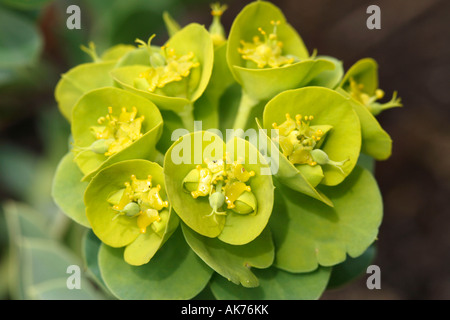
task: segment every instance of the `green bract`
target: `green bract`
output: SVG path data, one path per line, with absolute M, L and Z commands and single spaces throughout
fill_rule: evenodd
M 358 61 L 347 71 L 338 88 L 338 92 L 350 97 L 353 106 L 360 119 L 362 134 L 362 151 L 378 160 L 385 160 L 391 155 L 392 145 L 392 141 L 387 132 L 383 129 L 374 117 L 382 111 L 389 108 L 401 106 L 400 99 L 396 98 L 396 91 L 393 95 L 392 100 L 384 104 L 375 101 L 384 97 L 384 92 L 378 88 L 378 65 L 372 58 L 366 58 Z
M 271 234 L 269 230 L 265 229 L 256 239 L 249 243 L 244 245 L 230 245 L 216 239 L 202 236 L 183 225 L 182 229 L 187 242 L 194 252 L 207 264 L 219 274 L 229 281 L 235 284 L 240 284 L 244 287 L 257 287 L 259 284 L 259 280 L 251 270 L 251 266 L 259 269 L 271 267 L 274 259 L 274 248 Z
M 213 271 L 202 261 L 196 255 L 189 247 L 184 240 L 180 230 L 174 233 L 164 246 L 158 251 L 150 262 L 141 266 L 133 266 L 128 264 L 123 261 L 123 249 L 110 247 L 103 244 L 100 248 L 98 256 L 100 270 L 106 285 L 113 294 L 119 299 L 138 300 L 142 300 L 146 299 L 153 300 L 190 299 L 196 296 L 207 284 L 211 277 Z
M 280 184 L 276 189 L 275 210 L 271 217 L 269 225 L 273 233 L 275 245 L 277 249 L 275 263 L 277 267 L 290 272 L 308 272 L 316 269 L 318 265 L 325 266 L 332 266 L 346 260 L 346 254 L 354 258 L 362 254 L 372 243 L 376 239 L 382 218 L 382 199 L 377 184 L 370 172 L 358 166 L 345 181 L 338 186 L 332 187 L 321 187 L 322 191 L 327 195 L 334 204 L 333 208 L 323 205 L 315 200 L 287 188 Z
M 233 22 L 228 39 L 227 54 L 227 59 L 230 70 L 247 95 L 256 100 L 266 100 L 283 91 L 305 85 L 323 71 L 333 69 L 335 64 L 325 59 L 316 59 L 310 56 L 302 40 L 298 34 L 286 20 L 282 12 L 271 3 L 263 1 L 256 1 L 246 6 L 239 14 Z M 244 43 L 255 43 L 255 37 L 259 37 L 259 46 L 246 50 Z M 273 45 L 261 44 L 266 40 L 271 41 L 275 41 Z M 261 61 L 260 67 L 254 60 Z
M 95 48 L 91 45 L 90 54 L 93 54 L 94 62 L 84 63 L 73 68 L 61 76 L 55 90 L 55 98 L 62 114 L 70 121 L 72 120 L 72 109 L 80 97 L 91 90 L 103 87 L 113 86 L 113 80 L 110 75 L 111 70 L 115 67 L 118 59 L 133 48 L 127 45 L 117 45 L 105 51 L 101 57 L 96 57 Z
M 128 66 L 119 67 L 111 72 L 113 78 L 122 87 L 145 97 L 155 103 L 159 108 L 176 112 L 184 120 L 192 120 L 192 104 L 202 95 L 208 84 L 213 67 L 214 51 L 212 40 L 207 30 L 198 24 L 192 23 L 180 30 L 171 37 L 164 46 L 157 50 L 148 44 L 147 53 L 140 51 L 139 58 L 135 57 L 137 61 L 142 61 L 142 56 L 148 55 L 145 63 L 131 65 L 127 62 Z M 184 123 L 191 129 L 194 123 Z
M 286 91 L 278 95 L 267 103 L 264 110 L 263 119 L 263 125 L 271 139 L 269 153 L 275 153 L 279 161 L 278 170 L 275 174 L 280 181 L 291 188 L 311 196 L 331 205 L 328 199 L 314 188 L 319 184 L 334 186 L 341 183 L 352 170 L 358 160 L 361 143 L 360 123 L 348 99 L 330 89 L 319 87 L 307 87 L 305 88 Z M 301 130 L 295 128 L 295 123 L 302 122 Z M 272 133 L 272 129 L 278 129 L 278 136 Z M 340 164 L 327 163 L 326 158 Z M 286 149 L 293 154 L 287 158 Z M 302 134 L 302 130 L 308 131 Z
M 71 129 L 74 142 L 75 161 L 85 176 L 84 180 L 91 178 L 99 169 L 122 160 L 137 158 L 144 158 L 155 160 L 158 155 L 155 146 L 161 134 L 162 126 L 162 117 L 157 107 L 150 101 L 134 94 L 117 88 L 108 87 L 90 91 L 79 100 L 73 111 L 73 119 Z M 108 117 L 120 118 L 120 114 L 136 121 L 130 124 L 117 121 L 120 127 L 114 135 L 108 126 L 111 122 Z M 129 135 L 133 135 L 135 139 L 130 140 Z M 114 148 L 113 153 L 107 149 Z M 136 125 L 139 118 L 141 123 Z M 127 136 L 124 132 L 130 133 Z
M 168 195 L 171 203 L 177 213 L 186 225 L 201 235 L 212 238 L 216 237 L 220 240 L 227 243 L 237 245 L 248 243 L 257 237 L 265 227 L 272 211 L 273 193 L 273 183 L 270 175 L 265 175 L 269 169 L 268 165 L 260 155 L 256 148 L 244 140 L 236 137 L 225 144 L 219 136 L 208 131 L 200 131 L 180 137 L 167 152 L 164 161 L 164 170 Z M 246 200 L 246 206 L 254 210 L 248 214 L 241 214 L 229 209 L 224 203 L 215 211 L 208 199 L 210 189 L 206 190 L 206 196 L 194 198 L 189 191 L 198 188 L 199 175 L 196 176 L 196 171 L 199 166 L 207 172 L 208 164 L 218 161 L 217 165 L 222 167 L 226 152 L 231 163 L 240 160 L 246 171 L 255 174 L 246 183 L 257 201 L 251 203 Z M 205 187 L 209 188 L 214 185 L 211 183 Z M 192 182 L 192 189 L 187 184 Z M 235 202 L 239 202 L 240 197 Z
M 171 234 L 178 224 L 178 219 L 166 202 L 167 197 L 165 192 L 162 168 L 158 164 L 144 160 L 129 160 L 114 164 L 100 171 L 90 182 L 85 193 L 84 200 L 86 207 L 86 214 L 93 231 L 102 242 L 112 247 L 126 247 L 124 251 L 124 258 L 127 263 L 134 265 L 141 265 L 148 262 Z M 129 206 L 123 206 L 123 201 L 136 205 L 140 208 L 130 214 Z M 155 214 L 155 219 L 149 220 L 148 214 Z

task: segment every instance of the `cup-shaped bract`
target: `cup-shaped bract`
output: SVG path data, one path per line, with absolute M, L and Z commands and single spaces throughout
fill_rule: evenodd
M 221 137 L 209 131 L 197 131 L 193 133 L 184 135 L 177 140 L 166 153 L 164 165 L 167 192 L 171 203 L 178 215 L 189 228 L 204 236 L 218 239 L 228 244 L 240 245 L 248 243 L 254 239 L 263 231 L 271 214 L 273 203 L 273 184 L 269 167 L 257 149 L 247 141 L 236 137 L 225 144 Z
M 107 245 L 115 248 L 126 247 L 124 251 L 124 260 L 131 265 L 141 265 L 147 263 L 173 232 L 178 224 L 178 219 L 169 206 L 165 189 L 163 170 L 158 164 L 145 160 L 126 160 L 114 164 L 99 171 L 90 182 L 83 197 L 86 207 L 86 215 L 93 231 L 100 240 Z
M 98 58 L 95 52 L 95 48 L 91 44 L 90 54 L 93 55 L 94 61 L 78 65 L 61 75 L 61 78 L 58 82 L 55 89 L 55 98 L 58 104 L 59 109 L 63 116 L 70 122 L 72 119 L 72 110 L 77 101 L 86 93 L 91 90 L 99 88 L 113 85 L 113 80 L 110 75 L 111 70 L 113 70 L 117 62 L 117 60 L 130 51 L 134 47 L 127 45 L 117 45 L 112 47 L 107 50 Z
M 124 88 L 143 96 L 152 101 L 160 108 L 180 113 L 184 112 L 187 105 L 190 105 L 200 97 L 208 84 L 212 71 L 214 56 L 214 49 L 211 37 L 207 30 L 199 24 L 191 23 L 177 32 L 160 48 L 147 44 L 147 50 L 140 48 L 118 63 L 124 65 L 113 70 L 111 74 L 115 81 Z
M 269 2 L 261 1 L 256 1 L 246 6 L 238 15 L 233 22 L 228 38 L 227 53 L 227 61 L 230 69 L 237 82 L 241 85 L 246 94 L 256 100 L 266 100 L 285 90 L 301 87 L 306 84 L 323 71 L 333 69 L 335 64 L 325 59 L 316 59 L 310 55 L 301 38 L 295 30 L 286 20 L 279 8 Z
M 263 127 L 267 130 L 272 143 L 271 153 L 278 153 L 279 167 L 276 175 L 282 183 L 296 190 L 307 194 L 331 205 L 327 199 L 314 188 L 320 184 L 331 186 L 341 183 L 353 169 L 358 159 L 361 145 L 361 132 L 359 120 L 348 99 L 333 90 L 321 87 L 307 87 L 299 89 L 285 91 L 275 97 L 266 104 L 263 115 Z
M 383 104 L 376 101 L 383 98 L 384 92 L 379 88 L 378 79 L 378 64 L 371 58 L 365 58 L 358 61 L 347 71 L 338 87 L 337 91 L 345 95 L 350 97 L 353 106 L 360 119 L 362 134 L 362 152 L 367 154 L 378 160 L 385 160 L 391 155 L 392 145 L 392 141 L 389 135 L 380 125 L 375 116 L 385 109 L 402 106 L 396 92 L 394 92 L 392 99 L 388 102 Z
M 88 180 L 100 169 L 117 162 L 130 159 L 145 159 L 154 160 L 159 154 L 155 147 L 161 135 L 163 122 L 159 109 L 150 101 L 137 95 L 118 88 L 108 87 L 91 91 L 83 96 L 74 107 L 71 128 L 74 146 L 72 150 L 75 154 L 75 161 L 85 176 L 82 180 Z

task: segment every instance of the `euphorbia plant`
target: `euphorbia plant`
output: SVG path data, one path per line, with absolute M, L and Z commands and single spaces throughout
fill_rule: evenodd
M 389 158 L 393 142 L 374 116 L 382 110 L 401 105 L 395 94 L 391 101 L 381 105 L 382 92 L 378 87 L 377 63 L 371 59 L 361 59 L 344 74 L 342 61 L 330 56 L 317 56 L 309 53 L 300 36 L 287 21 L 280 9 L 268 2 L 256 1 L 244 7 L 234 21 L 228 38 L 220 19 L 226 8 L 219 4 L 212 4 L 212 22 L 208 29 L 193 22 L 182 28 L 167 12 L 164 17 L 170 38 L 162 47 L 154 45 L 154 34 L 146 41 L 138 40 L 138 47 L 120 45 L 112 48 L 99 59 L 94 49 L 89 50 L 95 62 L 75 68 L 64 75 L 56 90 L 56 97 L 61 111 L 71 123 L 71 147 L 57 168 L 52 191 L 55 201 L 66 214 L 78 223 L 90 229 L 84 249 L 89 268 L 98 269 L 97 276 L 102 285 L 119 299 L 188 299 L 207 293 L 218 299 L 317 299 L 334 279 L 354 278 L 349 259 L 361 259 L 367 264 L 366 253 L 372 252 L 382 218 L 382 200 L 377 183 L 367 163 Z M 231 118 L 237 131 L 220 131 Z M 202 121 L 202 130 L 196 130 L 194 120 Z M 231 102 L 237 102 L 240 106 L 235 110 Z M 92 83 L 86 80 L 86 75 L 92 75 Z

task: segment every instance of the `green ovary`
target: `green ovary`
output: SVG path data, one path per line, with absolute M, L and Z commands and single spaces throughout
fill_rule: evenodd
M 152 185 L 152 178 L 150 175 L 144 180 L 137 179 L 135 175 L 131 175 L 131 184 L 129 181 L 124 183 L 125 188 L 118 191 L 107 200 L 112 204 L 112 209 L 117 212 L 117 213 L 114 219 L 122 215 L 126 216 L 131 219 L 136 219 L 136 223 L 140 233 L 146 233 L 148 226 L 151 226 L 155 232 L 159 233 L 161 230 L 161 223 L 165 221 L 164 209 L 168 207 L 168 202 L 163 200 L 160 194 L 161 187 L 159 184 L 154 187 Z
M 224 159 L 212 160 L 205 159 L 206 167 L 199 165 L 188 173 L 183 182 L 183 187 L 195 200 L 199 197 L 208 197 L 212 212 L 207 216 L 216 215 L 224 215 L 226 214 L 222 207 L 226 205 L 226 209 L 230 209 L 239 214 L 248 214 L 256 212 L 257 204 L 256 198 L 251 191 L 251 187 L 247 184 L 251 178 L 256 175 L 254 171 L 247 171 L 243 165 L 237 161 L 231 162 Z

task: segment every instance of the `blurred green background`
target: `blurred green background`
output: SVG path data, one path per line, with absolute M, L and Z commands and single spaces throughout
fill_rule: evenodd
M 301 35 L 309 50 L 317 49 L 319 54 L 330 55 L 342 60 L 346 69 L 359 59 L 370 56 L 380 64 L 380 85 L 387 93 L 397 90 L 405 107 L 386 111 L 378 119 L 394 140 L 393 155 L 389 160 L 377 163 L 375 172 L 385 203 L 385 213 L 377 244 L 378 252 L 374 263 L 381 267 L 381 290 L 367 290 L 365 275 L 344 288 L 327 291 L 322 299 L 450 299 L 450 216 L 447 203 L 450 192 L 450 132 L 448 128 L 450 109 L 449 75 L 450 71 L 450 42 L 446 33 L 450 28 L 450 2 L 441 0 L 380 0 L 375 3 L 381 8 L 381 30 L 367 30 L 366 25 L 366 8 L 373 2 L 357 0 L 319 0 L 315 1 L 280 0 L 272 2 L 281 8 L 289 21 Z M 90 61 L 88 56 L 79 47 L 93 40 L 99 52 L 116 43 L 133 44 L 136 38 L 145 39 L 156 32 L 155 43 L 162 44 L 168 37 L 162 18 L 163 11 L 169 11 L 181 25 L 196 21 L 209 27 L 211 20 L 209 5 L 211 0 L 93 0 L 89 1 L 43 0 L 0 0 L 0 299 L 51 299 L 61 284 L 51 281 L 52 268 L 81 263 L 84 229 L 73 223 L 60 212 L 50 197 L 51 183 L 57 164 L 68 148 L 69 125 L 58 111 L 53 93 L 60 75 L 79 63 Z M 221 20 L 228 31 L 234 17 L 249 1 L 221 1 L 229 6 Z M 81 10 L 81 30 L 69 30 L 66 26 L 67 6 L 77 4 Z M 88 281 L 80 296 L 70 298 L 109 298 L 96 289 L 102 284 Z M 31 273 L 32 279 L 21 279 Z

